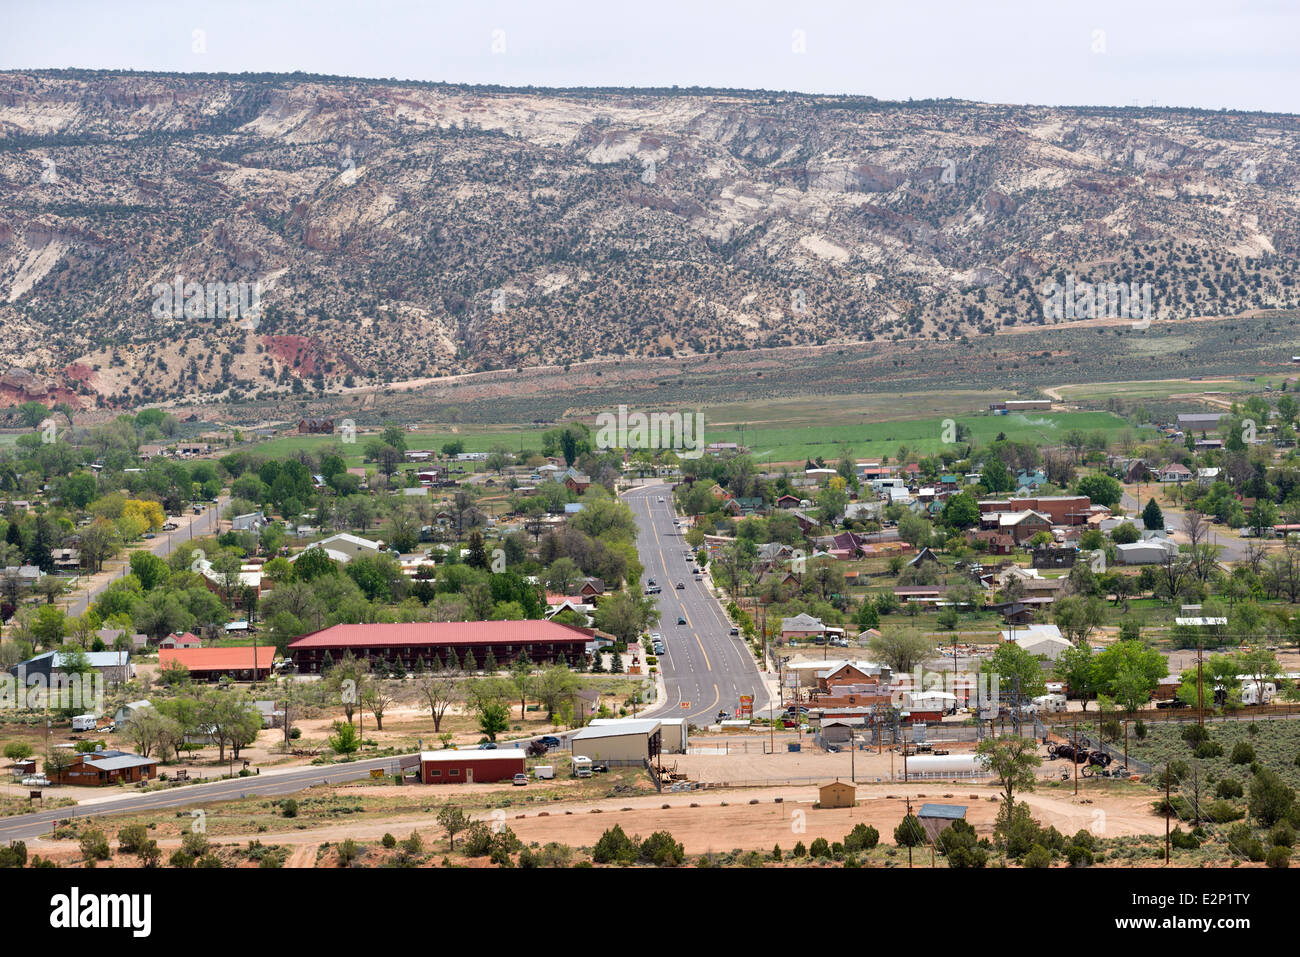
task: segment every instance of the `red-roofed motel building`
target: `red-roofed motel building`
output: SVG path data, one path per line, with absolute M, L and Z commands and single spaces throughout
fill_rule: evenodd
M 430 668 L 435 658 L 446 668 L 457 668 L 468 652 L 481 668 L 490 650 L 497 663 L 504 668 L 524 653 L 534 664 L 561 663 L 575 665 L 585 657 L 587 644 L 594 638 L 594 631 L 545 620 L 340 624 L 301 637 L 290 643 L 288 651 L 299 673 L 319 674 L 327 656 L 335 664 L 349 652 L 354 658 L 391 663 L 400 660 L 407 671 L 413 670 L 420 659 Z

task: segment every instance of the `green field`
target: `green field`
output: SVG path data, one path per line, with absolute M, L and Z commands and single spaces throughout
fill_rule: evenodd
M 1068 430 L 1103 431 L 1111 442 L 1125 431 L 1143 437 L 1120 417 L 1107 412 L 1052 412 L 999 415 L 968 412 L 976 403 L 975 395 L 963 396 L 959 402 L 952 395 L 914 398 L 856 397 L 862 401 L 791 400 L 704 408 L 706 442 L 737 442 L 751 449 L 756 459 L 763 463 L 800 462 L 820 456 L 827 461 L 837 460 L 846 448 L 854 458 L 896 458 L 900 445 L 928 455 L 942 450 L 945 421 L 949 419 L 970 429 L 976 444 L 987 444 L 1003 433 L 1008 439 L 1043 444 L 1059 444 Z M 437 449 L 450 440 L 463 441 L 466 451 L 489 451 L 495 446 L 540 450 L 543 427 L 499 425 L 428 426 L 407 433 L 407 447 Z M 360 432 L 354 445 L 343 445 L 338 436 L 288 435 L 258 443 L 257 452 L 273 456 L 287 456 L 301 450 L 317 451 L 332 445 L 342 450 L 351 465 L 361 465 L 364 445 L 371 433 Z M 952 412 L 915 417 L 917 411 L 934 413 L 947 408 Z

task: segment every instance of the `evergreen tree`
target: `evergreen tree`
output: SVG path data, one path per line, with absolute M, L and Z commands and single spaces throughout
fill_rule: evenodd
M 1150 498 L 1142 513 L 1144 527 L 1148 530 L 1163 530 L 1165 527 L 1165 522 L 1162 511 L 1154 498 Z
M 489 648 L 484 661 L 484 671 L 488 673 L 496 673 L 499 669 L 499 665 L 492 649 Z
M 462 662 L 462 669 L 468 673 L 472 673 L 478 671 L 478 664 L 471 650 L 467 649 Z

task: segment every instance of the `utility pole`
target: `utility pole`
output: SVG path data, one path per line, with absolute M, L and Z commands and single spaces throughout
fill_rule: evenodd
M 912 845 L 911 834 L 909 834 L 908 850 L 909 854 L 909 870 L 912 866 Z M 907 818 L 910 824 L 911 813 L 910 796 L 906 797 L 906 806 Z M 904 747 L 904 755 L 906 760 L 906 750 Z
M 1169 866 L 1169 813 L 1170 809 L 1169 802 L 1169 766 L 1166 762 L 1165 769 L 1165 867 Z
M 1128 720 L 1127 717 L 1124 721 L 1124 764 L 1125 770 L 1127 773 L 1128 755 Z
M 1076 717 L 1073 724 L 1073 752 L 1074 774 L 1074 792 L 1076 797 L 1079 792 L 1079 774 L 1078 769 L 1079 765 L 1078 758 L 1078 722 Z

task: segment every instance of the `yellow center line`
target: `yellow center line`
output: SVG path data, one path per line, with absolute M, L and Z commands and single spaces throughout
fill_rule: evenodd
M 715 698 L 713 702 L 706 711 L 707 714 L 713 714 L 713 709 L 720 701 L 720 693 L 718 685 L 714 684 Z
M 711 671 L 711 665 L 707 654 L 700 638 L 698 634 L 695 635 L 697 643 L 704 658 L 706 667 L 706 671 Z

